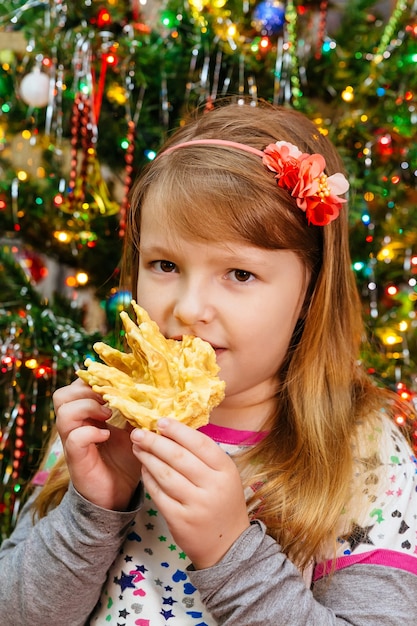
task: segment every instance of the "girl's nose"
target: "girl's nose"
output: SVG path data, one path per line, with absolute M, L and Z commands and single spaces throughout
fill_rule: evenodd
M 183 285 L 177 296 L 173 312 L 175 318 L 185 326 L 192 327 L 199 323 L 207 323 L 211 321 L 213 317 L 213 307 L 210 302 L 209 290 L 202 285 Z

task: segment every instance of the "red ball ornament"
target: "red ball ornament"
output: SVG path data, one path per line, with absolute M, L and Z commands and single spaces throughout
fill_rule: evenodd
M 22 254 L 22 265 L 29 276 L 35 283 L 38 283 L 45 279 L 48 274 L 48 269 L 42 259 L 41 256 L 34 252 L 29 250 L 25 250 Z

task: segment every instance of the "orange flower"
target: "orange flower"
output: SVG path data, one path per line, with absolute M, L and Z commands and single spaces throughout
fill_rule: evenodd
M 329 223 L 338 217 L 341 207 L 346 200 L 337 196 L 348 191 L 349 183 L 343 174 L 339 173 L 329 176 L 324 173 L 326 165 L 324 157 L 320 154 L 311 154 L 303 153 L 294 145 L 288 142 L 282 141 L 267 146 L 264 151 L 263 163 L 267 168 L 276 173 L 277 185 L 286 190 L 295 198 L 298 207 L 306 213 L 308 223 L 321 226 Z

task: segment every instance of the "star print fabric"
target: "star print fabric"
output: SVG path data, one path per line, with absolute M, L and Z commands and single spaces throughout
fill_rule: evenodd
M 355 576 L 359 595 L 373 575 L 379 582 L 385 576 L 397 576 L 397 581 L 414 579 L 417 575 L 417 463 L 402 435 L 390 419 L 382 413 L 372 424 L 361 427 L 352 483 L 352 499 L 341 514 L 334 580 L 341 580 L 340 591 L 320 596 L 320 584 L 327 591 L 326 573 L 332 569 L 333 545 L 329 545 L 317 561 L 314 571 L 304 572 L 304 594 L 314 580 L 313 594 L 325 606 L 339 605 L 341 595 L 347 596 Z M 100 593 L 99 602 L 85 625 L 136 626 L 213 626 L 218 623 L 203 603 L 197 585 L 205 597 L 212 598 L 213 588 L 207 596 L 201 577 L 213 576 L 213 586 L 219 585 L 219 573 L 232 565 L 222 563 L 208 570 L 187 574 L 189 560 L 170 535 L 165 522 L 150 498 L 146 497 L 130 526 L 125 540 L 109 571 L 104 587 L 93 597 L 94 603 Z M 208 425 L 201 429 L 232 456 L 249 445 L 255 445 L 263 435 Z M 234 578 L 229 576 L 219 586 L 229 602 L 228 593 L 234 596 L 247 579 L 249 589 L 253 588 L 256 566 L 247 565 L 251 556 L 245 555 L 246 571 L 239 567 Z M 263 551 L 259 558 L 260 585 L 278 602 L 283 602 L 276 594 L 275 575 L 279 577 L 282 568 L 269 577 L 264 575 Z M 85 502 L 81 505 L 88 513 L 85 521 L 102 513 Z M 52 450 L 46 469 L 52 465 L 61 452 L 58 446 Z M 323 625 L 321 607 L 316 601 L 312 606 L 321 617 L 315 623 Z M 100 581 L 102 572 L 96 567 L 90 577 Z M 366 565 L 379 566 L 371 575 Z M 404 583 L 403 595 L 412 584 Z M 277 547 L 277 559 L 285 559 Z M 259 603 L 254 602 L 253 611 L 259 611 Z M 30 526 L 32 519 L 29 512 L 26 523 Z M 296 584 L 293 571 L 288 577 Z M 297 618 L 292 623 L 308 623 Z M 367 506 L 361 512 L 364 496 Z M 370 609 L 366 603 L 365 618 Z M 96 520 L 93 524 L 94 534 L 97 526 Z M 357 622 L 366 624 L 382 622 Z M 111 520 L 114 514 L 105 519 Z M 43 477 L 39 476 L 38 485 Z
M 137 516 L 128 534 L 120 555 L 109 573 L 108 582 L 103 591 L 100 604 L 90 622 L 92 624 L 108 624 L 116 626 L 156 626 L 179 624 L 198 626 L 214 626 L 216 623 L 204 607 L 195 588 L 188 579 L 186 568 L 190 563 L 184 552 L 175 544 L 164 520 L 150 498 L 146 496 L 142 510 Z
M 363 494 L 368 502 L 366 513 L 354 515 L 355 497 L 343 513 L 341 520 L 346 530 L 339 535 L 336 566 L 336 571 L 360 563 L 387 566 L 406 571 L 417 575 L 417 460 L 413 455 L 402 435 L 392 421 L 382 415 L 380 420 L 366 435 L 368 454 L 359 453 L 357 457 L 352 487 L 352 494 Z M 316 566 L 313 579 L 318 580 L 331 569 L 331 560 L 324 561 Z M 374 441 L 374 451 L 369 443 Z
M 90 621 L 90 625 L 131 626 L 213 626 L 217 624 L 203 604 L 198 591 L 190 582 L 186 569 L 190 562 L 185 553 L 175 543 L 162 516 L 147 493 L 143 506 L 137 515 L 128 534 L 119 556 L 111 569 L 98 606 Z M 227 453 L 232 454 L 242 449 L 240 444 L 218 442 Z M 209 431 L 216 430 L 221 432 L 222 439 L 229 430 L 208 426 Z

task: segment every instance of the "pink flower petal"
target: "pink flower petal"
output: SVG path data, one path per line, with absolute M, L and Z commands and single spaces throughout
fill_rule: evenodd
M 345 176 L 339 172 L 328 177 L 327 182 L 332 194 L 339 195 L 347 192 L 349 188 L 349 183 Z
M 288 191 L 296 200 L 297 206 L 306 213 L 308 223 L 321 226 L 326 225 L 338 217 L 341 207 L 347 200 L 337 197 L 349 190 L 349 183 L 343 174 L 339 173 L 327 177 L 324 173 L 326 165 L 324 157 L 319 153 L 311 154 L 302 153 L 295 145 L 285 141 L 279 141 L 274 144 L 269 144 L 264 151 L 263 164 L 271 171 L 275 172 L 278 186 Z M 321 193 L 322 189 L 325 193 L 327 188 L 329 193 L 328 197 Z
M 284 141 L 278 141 L 275 145 L 282 154 L 287 154 L 289 158 L 298 159 L 303 154 L 294 144 Z

